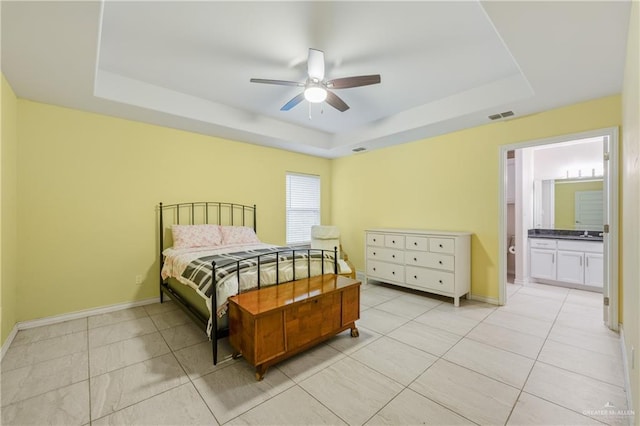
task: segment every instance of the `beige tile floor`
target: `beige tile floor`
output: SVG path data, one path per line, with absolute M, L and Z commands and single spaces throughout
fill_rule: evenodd
M 211 362 L 211 349 L 202 332 L 171 302 L 146 306 L 20 331 L 1 362 L 1 424 L 118 425 L 133 424 L 328 425 L 427 424 L 550 425 L 631 424 L 633 418 L 628 415 L 618 335 L 604 328 L 600 319 L 600 294 L 540 285 L 508 286 L 509 302 L 504 308 L 463 299 L 461 308 L 453 307 L 451 301 L 381 285 L 362 286 L 360 336 L 352 339 L 347 331 L 308 351 L 269 369 L 263 381 L 256 383 L 252 369 L 243 359 L 232 360 L 226 340 L 222 352 L 227 359 L 214 367 Z

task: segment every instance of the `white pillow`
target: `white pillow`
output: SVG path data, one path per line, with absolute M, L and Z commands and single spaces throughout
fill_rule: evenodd
M 177 249 L 180 248 L 203 247 L 216 246 L 221 245 L 223 240 L 222 234 L 218 225 L 201 224 L 203 225 L 172 225 L 173 247 Z
M 244 226 L 220 226 L 222 237 L 223 245 L 239 244 L 243 244 L 260 243 L 260 241 L 252 228 Z

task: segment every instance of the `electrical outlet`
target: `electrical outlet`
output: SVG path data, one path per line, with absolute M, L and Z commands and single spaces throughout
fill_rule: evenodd
M 138 285 L 142 284 L 143 280 L 143 279 L 142 275 L 136 275 L 135 278 L 135 284 Z

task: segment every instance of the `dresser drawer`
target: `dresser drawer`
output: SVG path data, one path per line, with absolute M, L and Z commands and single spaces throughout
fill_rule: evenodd
M 454 271 L 455 266 L 454 257 L 450 255 L 444 254 L 424 252 L 407 252 L 405 258 L 405 263 L 408 265 L 433 268 L 450 271 Z
M 380 247 L 384 246 L 384 238 L 385 238 L 384 234 L 367 233 L 367 245 L 372 246 L 380 246 Z
M 455 240 L 448 238 L 429 238 L 429 251 L 433 252 L 440 253 L 454 254 L 455 250 Z
M 391 248 L 393 248 L 404 249 L 405 243 L 405 237 L 401 235 L 385 235 L 385 246 Z
M 383 280 L 395 281 L 404 282 L 404 266 L 402 265 L 388 263 L 368 260 L 367 263 L 367 275 L 376 278 Z
M 406 236 L 405 249 L 409 250 L 428 251 L 428 237 Z
M 470 292 L 471 233 L 434 230 L 380 228 L 365 230 L 365 249 L 363 254 L 366 262 L 365 269 L 365 279 L 376 280 L 421 291 L 435 293 L 453 298 L 454 307 L 460 306 L 460 298 Z
M 412 285 L 419 286 L 428 289 L 444 292 L 453 292 L 455 282 L 453 273 L 446 272 L 410 266 L 406 266 L 406 283 Z
M 403 251 L 394 249 L 374 247 L 367 247 L 367 258 L 377 260 L 398 263 L 404 263 L 405 255 Z

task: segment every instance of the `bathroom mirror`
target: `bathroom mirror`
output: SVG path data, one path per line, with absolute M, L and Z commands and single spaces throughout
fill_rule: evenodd
M 573 179 L 539 180 L 534 182 L 534 227 L 544 229 L 594 230 L 599 231 L 603 230 L 603 211 L 604 207 L 603 196 L 603 183 L 602 178 L 577 178 Z

